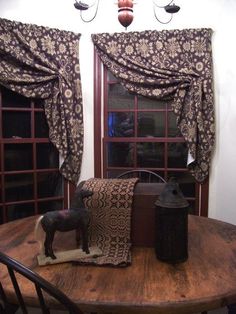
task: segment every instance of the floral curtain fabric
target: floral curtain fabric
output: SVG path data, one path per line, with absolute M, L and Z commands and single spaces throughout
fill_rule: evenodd
M 117 33 L 110 34 L 106 33 L 92 35 L 92 39 L 102 61 L 115 76 L 120 79 L 124 87 L 131 92 L 158 99 L 173 99 L 172 108 L 176 116 L 176 123 L 186 141 L 192 160 L 188 167 L 198 182 L 203 182 L 208 175 L 210 165 L 211 153 L 214 143 L 214 112 L 213 97 L 212 74 L 211 29 L 188 29 L 184 30 L 172 30 Z
M 11 21 L 4 19 L 0 19 L 0 84 L 27 97 L 38 98 L 44 99 L 46 117 L 49 125 L 49 136 L 51 141 L 56 147 L 64 160 L 60 170 L 65 177 L 72 182 L 77 183 L 80 173 L 83 148 L 83 118 L 80 73 L 80 68 L 78 54 L 80 35 L 71 32 L 34 25 Z

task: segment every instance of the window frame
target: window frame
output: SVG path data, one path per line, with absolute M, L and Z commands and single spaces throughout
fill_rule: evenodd
M 103 178 L 104 160 L 104 148 L 103 150 L 104 145 L 103 132 L 104 132 L 103 125 L 103 119 L 105 119 L 103 109 L 103 89 L 104 85 L 103 64 L 95 48 L 94 49 L 94 175 L 99 178 Z M 208 210 L 209 188 L 209 178 L 202 183 L 196 183 L 196 189 L 195 193 L 196 205 L 195 214 L 201 216 L 208 217 Z
M 35 101 L 32 99 L 29 100 L 30 104 L 28 107 L 19 107 L 15 106 L 7 107 L 2 107 L 2 93 L 1 89 L 5 87 L 0 86 L 0 122 L 3 126 L 3 112 L 28 112 L 30 116 L 30 131 L 31 137 L 24 137 L 20 138 L 14 137 L 3 137 L 2 126 L 0 129 L 0 183 L 1 189 L 0 210 L 2 210 L 1 219 L 3 224 L 9 221 L 8 216 L 8 206 L 14 206 L 25 204 L 34 204 L 34 215 L 40 214 L 39 207 L 40 202 L 54 201 L 62 201 L 63 207 L 68 209 L 72 185 L 66 179 L 62 177 L 63 183 L 62 194 L 57 196 L 47 196 L 39 197 L 37 187 L 38 185 L 37 176 L 44 173 L 55 173 L 59 171 L 59 167 L 43 168 L 37 167 L 37 144 L 50 143 L 49 137 L 36 137 L 35 130 L 37 113 L 44 113 L 44 108 L 35 106 Z M 8 170 L 4 169 L 5 144 L 15 145 L 28 144 L 32 145 L 32 169 L 14 170 Z M 33 191 L 31 199 L 13 200 L 6 200 L 5 187 L 5 175 L 14 175 L 32 174 L 32 183 Z

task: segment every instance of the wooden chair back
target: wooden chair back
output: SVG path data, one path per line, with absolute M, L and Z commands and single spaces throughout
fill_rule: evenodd
M 135 177 L 139 178 L 139 182 L 152 183 L 156 182 L 157 183 L 161 183 L 159 182 L 165 183 L 167 183 L 166 182 L 163 177 L 152 171 L 143 169 L 136 169 L 132 170 L 129 170 L 118 175 L 117 178 L 122 178 L 122 179 Z
M 25 304 L 24 298 L 21 289 L 18 279 L 20 277 L 16 276 L 16 272 L 21 275 L 28 280 L 34 284 L 35 290 L 38 297 L 39 305 L 41 309 L 43 314 L 51 314 L 50 309 L 48 308 L 45 295 L 52 297 L 57 300 L 62 308 L 66 310 L 70 314 L 83 314 L 81 310 L 63 293 L 59 289 L 54 286 L 37 274 L 14 259 L 0 252 L 0 264 L 7 266 L 8 273 L 15 291 L 15 296 L 17 300 L 19 307 L 22 311 L 23 314 L 30 314 Z M 15 313 L 18 307 L 13 305 L 2 285 L 0 281 L 0 314 L 11 314 Z

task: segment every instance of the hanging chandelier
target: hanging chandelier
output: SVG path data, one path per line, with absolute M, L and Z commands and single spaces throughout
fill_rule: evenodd
M 165 24 L 169 23 L 172 19 L 174 13 L 177 13 L 181 8 L 173 3 L 174 0 L 169 1 L 166 5 L 162 6 L 158 4 L 158 0 L 153 0 L 153 9 L 154 15 L 158 22 Z M 132 23 L 134 16 L 133 11 L 133 7 L 135 3 L 134 0 L 118 0 L 117 4 L 118 6 L 118 20 L 122 26 L 126 28 Z M 90 22 L 94 20 L 97 14 L 100 0 L 95 0 L 90 4 L 75 0 L 74 7 L 80 11 L 80 16 L 83 22 Z M 168 20 L 161 20 L 158 14 L 161 10 L 166 12 L 168 16 Z M 86 16 L 85 11 L 92 11 L 92 17 L 88 18 L 84 17 Z

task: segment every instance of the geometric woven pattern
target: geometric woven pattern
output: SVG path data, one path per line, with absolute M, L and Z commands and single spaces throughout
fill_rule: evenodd
M 93 178 L 86 181 L 83 188 L 93 191 L 93 195 L 85 200 L 86 206 L 90 211 L 89 246 L 96 246 L 101 249 L 103 254 L 95 258 L 91 257 L 83 258 L 80 263 L 85 263 L 101 265 L 126 266 L 131 262 L 130 250 L 131 244 L 130 238 L 131 230 L 131 214 L 134 186 L 138 180 L 137 178 L 123 179 L 103 179 Z

